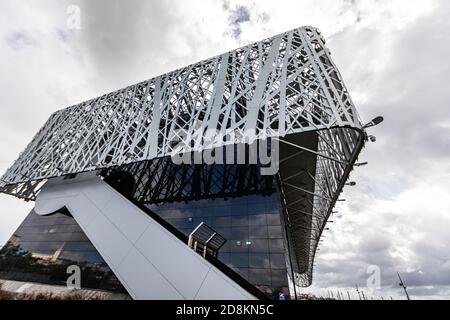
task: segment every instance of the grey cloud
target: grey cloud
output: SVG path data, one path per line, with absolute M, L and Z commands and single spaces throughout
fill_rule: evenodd
M 12 48 L 16 50 L 20 50 L 28 46 L 34 46 L 38 44 L 37 40 L 32 37 L 28 32 L 24 31 L 14 31 L 7 36 L 6 41 L 8 45 Z
M 84 60 L 89 62 L 99 75 L 96 79 L 95 85 L 99 92 L 111 91 L 161 74 L 195 62 L 227 50 L 223 46 L 227 39 L 223 39 L 223 34 L 217 34 L 206 26 L 216 23 L 217 29 L 223 32 L 220 26 L 221 21 L 216 21 L 218 16 L 225 16 L 220 3 L 210 4 L 211 16 L 206 16 L 203 12 L 188 11 L 189 3 L 182 3 L 173 0 L 161 1 L 152 1 L 136 0 L 124 2 L 120 1 L 99 0 L 97 1 L 79 0 L 78 4 L 81 10 L 81 30 L 76 32 L 76 41 L 74 45 L 82 55 Z M 192 4 L 192 7 L 202 8 L 202 2 Z
M 340 68 L 353 71 L 348 73 L 347 82 L 359 92 L 364 91 L 369 97 L 368 101 L 357 106 L 367 120 L 382 113 L 386 120 L 380 127 L 373 130 L 379 141 L 369 147 L 367 152 L 378 154 L 379 167 L 388 168 L 392 171 L 414 174 L 421 172 L 428 161 L 441 161 L 450 157 L 449 139 L 450 135 L 450 126 L 442 126 L 441 122 L 450 120 L 450 98 L 444 85 L 450 82 L 449 64 L 442 64 L 450 54 L 450 47 L 442 39 L 441 30 L 449 30 L 449 22 L 446 18 L 449 14 L 448 4 L 441 1 L 441 6 L 432 16 L 420 19 L 406 30 L 391 30 L 392 34 L 379 33 L 375 30 L 350 28 L 334 37 L 332 44 L 339 43 L 346 52 L 341 52 L 337 45 L 333 52 L 340 57 L 346 55 L 345 62 L 349 64 Z M 360 54 L 366 61 L 357 58 Z M 377 70 L 371 70 L 371 66 L 375 66 Z M 351 56 L 348 52 L 355 52 Z
M 241 6 L 238 6 L 234 9 L 230 11 L 229 20 L 230 25 L 233 37 L 238 38 L 241 33 L 241 23 L 245 22 L 250 21 L 250 13 L 248 8 L 244 6 L 240 5 Z M 267 19 L 267 16 L 264 17 Z
M 165 49 L 169 44 L 166 40 L 176 24 L 176 17 L 170 1 L 149 2 L 145 1 L 130 1 L 125 5 L 117 1 L 99 0 L 101 1 L 84 1 L 80 3 L 82 23 L 79 33 L 79 45 L 86 59 L 89 59 L 101 75 L 99 81 L 103 87 L 113 89 L 113 86 L 118 84 L 125 85 L 146 79 L 151 75 L 152 66 L 152 60 L 156 60 L 158 65 L 160 58 L 167 56 Z
M 380 232 L 371 232 L 370 234 L 366 234 L 362 237 L 362 241 L 359 245 L 359 250 L 363 252 L 375 253 L 378 252 L 384 252 L 388 250 L 392 244 L 392 243 L 391 239 L 385 237 L 384 238 L 382 233 Z M 378 230 L 376 231 L 380 231 L 382 230 Z
M 55 28 L 55 33 L 58 39 L 63 42 L 66 43 L 74 39 L 75 33 L 75 31 L 61 28 Z

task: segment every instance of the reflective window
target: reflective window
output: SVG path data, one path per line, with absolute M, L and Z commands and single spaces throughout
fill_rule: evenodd
M 246 214 L 247 205 L 232 205 L 225 207 L 228 208 L 228 211 L 226 211 L 226 214 L 235 215 L 239 215 Z
M 287 271 L 286 269 L 282 270 L 277 270 L 271 269 L 271 278 L 272 286 L 275 288 L 279 288 L 284 287 L 286 282 L 287 276 Z
M 281 239 L 271 239 L 269 242 L 269 248 L 271 253 L 284 253 L 284 241 Z
M 234 271 L 243 277 L 244 279 L 248 281 L 249 279 L 249 269 L 247 268 L 232 268 L 233 272 Z
M 246 245 L 247 242 L 241 239 L 231 239 L 227 241 L 228 246 L 226 250 L 230 251 L 228 252 L 248 253 L 249 249 L 247 243 Z
M 281 226 L 268 226 L 268 237 L 273 239 L 274 238 L 282 239 L 283 238 L 282 233 Z
M 263 212 L 266 212 L 265 205 L 264 203 L 253 203 L 247 207 L 247 213 L 250 215 L 255 214 L 259 214 Z
M 283 254 L 278 254 L 270 253 L 270 267 L 273 269 L 285 269 L 286 267 L 285 255 Z
M 231 226 L 231 217 L 229 216 L 225 216 L 221 217 L 212 217 L 211 220 L 211 225 L 214 225 L 218 227 L 227 227 Z
M 249 229 L 249 238 L 252 239 L 267 239 L 268 237 L 268 230 L 267 226 L 250 226 Z
M 252 268 L 270 268 L 270 263 L 269 254 L 265 253 L 250 253 L 249 256 L 249 266 Z
M 249 270 L 249 281 L 254 284 L 258 286 L 271 286 L 271 279 L 270 274 L 271 270 L 269 269 L 258 269 L 252 268 L 250 269 Z
M 232 225 L 233 227 L 240 226 L 248 226 L 248 216 L 234 216 L 232 217 L 231 218 Z
M 265 253 L 269 252 L 269 248 L 268 246 L 269 242 L 268 239 L 254 239 L 250 240 L 251 244 L 249 246 L 249 251 L 252 252 L 258 252 Z
M 213 227 L 215 231 L 216 230 L 219 233 L 224 237 L 227 239 L 231 239 L 232 238 L 231 227 Z
M 232 239 L 236 239 L 245 240 L 249 238 L 249 228 L 247 227 L 232 227 L 231 230 L 231 237 Z
M 269 213 L 271 214 L 267 214 L 267 223 L 269 226 L 273 226 L 280 225 L 281 223 L 280 218 L 280 214 L 278 213 Z
M 281 216 L 279 212 L 278 195 L 274 194 L 270 196 L 254 195 L 226 199 L 221 198 L 197 201 L 172 203 L 167 205 L 147 205 L 150 209 L 187 235 L 200 223 L 204 222 L 228 240 L 219 251 L 218 259 L 264 292 L 272 293 L 278 290 L 288 291 L 288 285 L 283 234 L 281 228 Z M 193 217 L 189 220 L 179 218 L 180 216 Z
M 246 253 L 230 253 L 229 256 L 229 261 L 228 263 L 230 267 L 235 268 L 248 268 L 249 266 L 249 255 Z
M 72 217 L 59 213 L 49 216 L 39 216 L 32 211 L 11 238 L 6 246 L 0 250 L 0 278 L 19 281 L 27 281 L 58 285 L 66 285 L 67 277 L 66 269 L 70 265 L 78 265 L 81 269 L 81 287 L 120 292 L 127 292 Z
M 267 219 L 266 214 L 256 214 L 258 215 L 253 215 L 249 216 L 249 225 L 254 226 L 266 226 L 267 224 Z

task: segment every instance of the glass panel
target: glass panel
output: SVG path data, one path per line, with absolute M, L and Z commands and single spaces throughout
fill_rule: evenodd
M 252 252 L 260 252 L 265 253 L 269 252 L 268 241 L 267 239 L 254 239 L 252 240 L 251 241 L 251 245 L 249 245 L 249 251 Z
M 271 253 L 270 256 L 270 267 L 273 269 L 285 269 L 286 267 L 285 255 L 283 254 L 275 254 Z
M 249 215 L 260 214 L 265 212 L 266 210 L 265 204 L 263 203 L 251 203 L 247 208 L 247 212 Z
M 287 271 L 285 270 L 273 270 L 272 268 L 271 273 L 272 287 L 275 288 L 286 287 L 288 286 Z
M 258 215 L 253 215 L 249 216 L 249 225 L 254 226 L 262 226 L 262 225 L 266 226 L 267 224 L 267 218 L 265 214 L 256 214 Z
M 193 228 L 186 228 L 182 229 L 179 229 L 181 232 L 187 236 L 193 231 Z
M 229 238 L 230 240 L 232 236 L 231 229 L 230 227 L 214 227 L 215 230 L 228 240 Z
M 232 239 L 227 241 L 228 245 L 228 248 L 230 252 L 236 252 L 247 253 L 249 250 L 249 246 L 245 244 L 247 242 L 241 239 L 235 240 Z
M 229 216 L 226 216 L 222 217 L 215 217 L 211 218 L 211 226 L 215 228 L 216 227 L 227 227 L 231 226 L 231 217 Z
M 231 230 L 231 237 L 232 239 L 236 239 L 245 240 L 249 238 L 249 228 L 247 227 L 232 227 Z
M 229 256 L 229 261 L 228 263 L 232 266 L 230 267 L 239 268 L 248 268 L 249 266 L 249 257 L 247 253 L 230 253 Z
M 220 206 L 212 209 L 211 211 L 213 211 L 212 213 L 216 216 L 228 216 L 234 213 L 231 212 L 232 209 L 228 206 Z M 238 206 L 237 209 L 236 209 L 232 211 L 236 213 L 234 214 L 240 214 L 241 211 Z
M 245 215 L 247 211 L 247 205 L 245 204 L 243 205 L 232 205 L 228 207 L 229 209 L 228 214 L 232 215 Z
M 281 239 L 283 237 L 282 234 L 281 226 L 268 226 L 268 230 L 269 238 L 279 238 Z
M 249 269 L 247 268 L 232 268 L 233 272 L 234 271 L 243 277 L 244 279 L 249 280 Z
M 268 230 L 267 226 L 250 226 L 249 229 L 249 238 L 252 239 L 267 239 L 268 237 Z
M 218 259 L 225 264 L 231 267 L 230 258 L 230 254 L 227 250 L 223 250 L 223 246 L 222 248 L 218 254 Z
M 269 242 L 269 246 L 271 254 L 272 253 L 284 253 L 284 247 L 283 240 L 281 239 L 271 239 Z
M 251 269 L 253 268 L 249 269 L 249 281 L 255 284 L 256 285 L 260 285 L 269 286 L 271 285 L 270 270 L 271 269 Z
M 199 225 L 192 218 L 179 218 L 175 219 L 167 219 L 167 223 L 168 222 L 173 226 L 179 229 L 195 228 L 195 226 Z
M 48 217 L 37 215 L 32 211 L 20 226 L 17 231 L 11 238 L 7 245 L 0 250 L 0 278 L 19 281 L 24 281 L 58 285 L 65 285 L 68 276 L 66 272 L 68 266 L 75 264 L 81 267 L 81 283 L 84 288 L 89 288 L 122 292 L 127 292 L 117 279 L 100 255 L 73 218 L 59 213 Z
M 266 212 L 279 212 L 278 196 L 279 195 L 273 195 L 275 196 L 268 197 L 266 198 L 265 203 L 265 208 Z
M 281 223 L 280 218 L 280 214 L 278 213 L 270 213 L 272 214 L 267 214 L 267 223 L 269 226 L 272 225 L 280 225 Z
M 231 219 L 232 225 L 233 227 L 238 226 L 248 226 L 248 216 L 233 216 Z
M 187 228 L 190 224 L 180 217 L 191 216 L 195 228 L 202 220 L 227 239 L 225 245 L 220 249 L 218 259 L 225 264 L 241 274 L 253 284 L 265 292 L 274 292 L 270 273 L 271 269 L 277 271 L 286 269 L 284 243 L 281 227 L 281 219 L 278 193 L 270 196 L 255 195 L 224 199 L 220 198 L 195 201 L 174 203 L 160 206 L 154 211 L 178 228 L 187 234 L 194 228 Z M 274 273 L 274 279 L 280 284 L 287 288 L 287 278 L 281 272 Z M 164 212 L 166 208 L 170 210 L 170 218 Z
M 250 253 L 249 256 L 249 264 L 250 268 L 268 268 L 270 267 L 269 254 L 265 253 Z

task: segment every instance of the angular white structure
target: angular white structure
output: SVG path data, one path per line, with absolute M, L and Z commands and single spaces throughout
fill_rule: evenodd
M 40 215 L 49 215 L 63 207 L 67 208 L 124 286 L 133 299 L 164 299 L 177 300 L 234 299 L 241 300 L 254 299 L 254 297 L 172 234 L 94 174 L 87 173 L 70 180 L 57 178 L 47 182 L 36 199 L 35 212 Z
M 40 187 L 58 177 L 90 172 L 107 177 L 118 168 L 133 176 L 133 200 L 149 205 L 169 201 L 191 201 L 210 196 L 214 198 L 238 197 L 241 189 L 247 194 L 259 192 L 258 186 L 250 188 L 243 178 L 240 186 L 226 183 L 230 177 L 221 169 L 222 175 L 216 183 L 204 173 L 192 168 L 175 168 L 164 162 L 167 157 L 182 153 L 243 144 L 257 140 L 280 140 L 280 171 L 273 177 L 279 199 L 290 281 L 299 287 L 311 284 L 314 257 L 319 238 L 367 137 L 352 101 L 319 31 L 312 27 L 302 27 L 99 97 L 54 113 L 15 162 L 1 178 L 0 191 L 27 200 L 40 200 Z M 89 233 L 84 221 L 74 210 L 73 215 L 95 244 L 95 235 Z M 156 183 L 155 176 L 166 182 L 162 185 Z M 170 169 L 173 175 L 164 175 L 160 172 Z M 261 177 L 253 175 L 252 179 L 260 181 Z M 247 174 L 236 171 L 235 176 Z M 215 176 L 212 168 L 208 176 Z M 183 297 L 193 298 L 189 293 Z

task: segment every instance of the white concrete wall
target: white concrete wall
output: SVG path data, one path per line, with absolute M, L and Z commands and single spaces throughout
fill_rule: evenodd
M 46 183 L 36 199 L 35 210 L 37 214 L 47 215 L 56 211 L 65 206 L 70 212 L 107 263 L 134 299 L 186 299 L 191 300 L 214 299 L 256 299 L 254 297 L 210 263 L 192 250 L 185 244 L 94 174 L 79 174 L 74 180 L 64 180 L 57 178 L 50 180 Z

